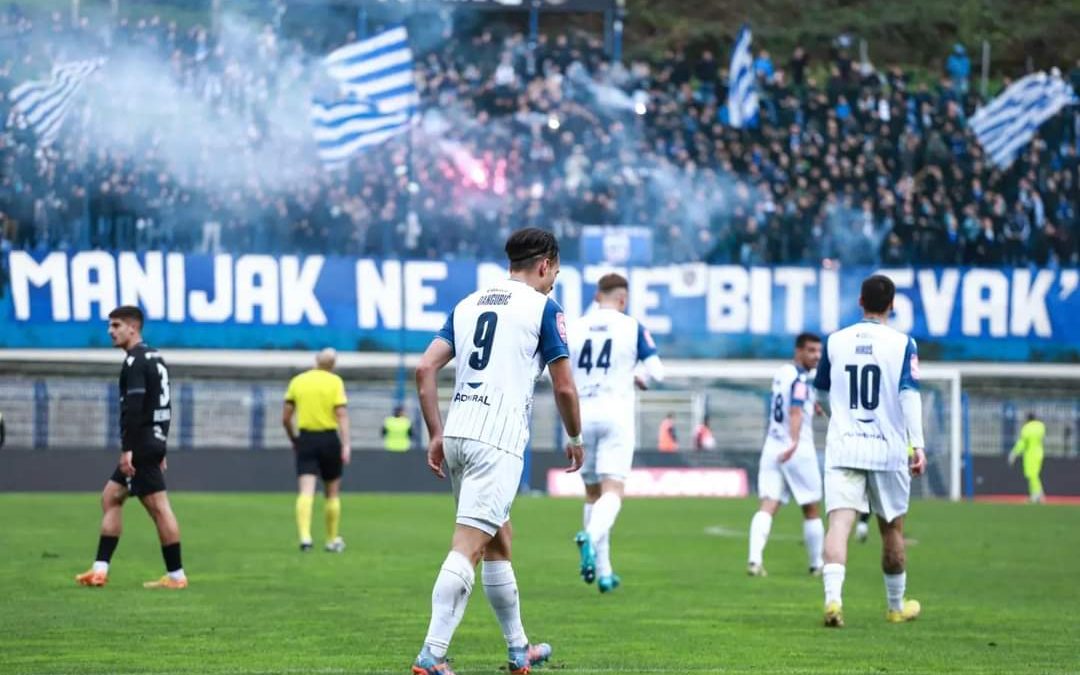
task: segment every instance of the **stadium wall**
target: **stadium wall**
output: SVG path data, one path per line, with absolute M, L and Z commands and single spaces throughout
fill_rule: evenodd
M 344 351 L 421 351 L 443 323 L 453 304 L 463 296 L 506 275 L 502 264 L 472 261 L 405 261 L 333 256 L 201 255 L 91 251 L 36 253 L 11 251 L 4 260 L 8 282 L 0 287 L 0 347 L 78 348 L 108 346 L 102 322 L 117 303 L 139 303 L 150 320 L 147 338 L 163 348 L 312 349 L 329 345 Z M 826 333 L 857 319 L 859 283 L 871 271 L 887 272 L 899 286 L 894 325 L 918 338 L 923 357 L 933 360 L 1080 361 L 1080 272 L 1076 269 L 837 269 L 689 265 L 622 268 L 630 279 L 631 312 L 651 330 L 666 357 L 709 358 L 787 358 L 792 336 L 805 330 Z M 563 266 L 556 294 L 570 318 L 588 308 L 599 276 L 617 266 Z
M 285 451 L 251 451 L 219 449 L 169 453 L 168 479 L 170 490 L 185 491 L 270 492 L 295 490 L 292 453 Z M 0 492 L 98 492 L 115 467 L 117 453 L 98 450 L 46 451 L 0 450 Z M 661 470 L 650 485 L 638 490 L 638 495 L 741 496 L 756 492 L 757 452 L 725 456 L 723 467 L 709 466 L 709 458 L 690 453 L 672 454 L 641 452 L 635 456 L 635 468 Z M 416 451 L 407 453 L 357 452 L 342 481 L 346 492 L 440 493 L 449 492 L 449 484 L 434 477 L 426 466 L 424 453 Z M 1009 467 L 1003 457 L 978 457 L 973 459 L 974 496 L 1024 495 L 1027 489 L 1019 466 Z M 531 453 L 524 483 L 533 491 L 568 495 L 567 481 L 558 479 L 567 462 L 560 453 Z M 1080 497 L 1080 462 L 1069 458 L 1047 457 L 1042 474 L 1047 495 Z M 916 494 L 929 494 L 916 488 Z
M 170 489 L 185 491 L 293 491 L 296 485 L 293 454 L 288 451 L 246 451 L 230 449 L 170 452 L 167 478 Z M 114 452 L 81 450 L 59 451 L 0 450 L 0 492 L 23 491 L 98 491 L 114 470 L 118 455 Z M 377 492 L 449 492 L 449 483 L 435 478 L 426 465 L 425 452 L 397 453 L 357 451 L 342 480 L 345 491 Z M 523 483 L 538 491 L 546 491 L 549 471 L 565 469 L 566 459 L 559 453 L 531 453 Z M 693 457 L 658 453 L 639 453 L 638 464 L 662 468 L 690 468 Z

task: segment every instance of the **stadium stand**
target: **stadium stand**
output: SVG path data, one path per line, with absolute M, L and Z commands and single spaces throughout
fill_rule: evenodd
M 345 171 L 326 172 L 318 163 L 307 128 L 288 138 L 268 115 L 294 96 L 315 56 L 332 46 L 283 41 L 269 24 L 240 40 L 196 26 L 184 29 L 155 17 L 121 22 L 113 31 L 85 17 L 73 28 L 62 14 L 36 16 L 12 3 L 0 15 L 0 92 L 43 73 L 53 61 L 139 50 L 166 65 L 177 91 L 243 126 L 235 133 L 196 123 L 191 165 L 166 160 L 168 139 L 147 134 L 101 150 L 88 135 L 86 114 L 75 112 L 55 146 L 41 149 L 4 97 L 0 106 L 0 247 L 255 252 L 327 252 L 431 258 L 490 257 L 511 227 L 537 224 L 556 229 L 571 260 L 583 224 L 644 225 L 653 228 L 657 261 L 756 264 L 774 263 L 1044 265 L 1075 264 L 1080 233 L 1080 156 L 1077 151 L 1080 110 L 1073 105 L 1043 127 L 1040 136 L 1006 173 L 989 165 L 965 123 L 982 100 L 968 83 L 960 54 L 954 53 L 940 82 L 915 84 L 900 67 L 878 69 L 838 49 L 817 69 L 804 49 L 778 60 L 762 49 L 755 63 L 761 96 L 760 125 L 744 132 L 725 126 L 726 62 L 712 54 L 667 53 L 652 62 L 611 63 L 595 37 L 570 32 L 542 37 L 534 63 L 521 33 L 455 35 L 417 53 L 418 81 L 427 113 L 411 147 L 400 139 L 357 156 Z M 125 79 L 98 72 L 86 86 L 98 96 L 124 97 Z M 208 165 L 226 165 L 242 178 L 222 182 Z M 265 148 L 273 148 L 277 170 L 267 177 Z M 1080 84 L 1080 65 L 1067 75 Z

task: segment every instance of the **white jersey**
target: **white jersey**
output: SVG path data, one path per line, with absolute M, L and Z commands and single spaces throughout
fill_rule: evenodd
M 831 410 L 826 449 L 826 468 L 846 468 L 873 471 L 905 471 L 908 464 L 908 442 L 905 419 L 900 402 L 900 392 L 905 389 L 918 390 L 919 370 L 916 344 L 912 338 L 878 322 L 865 320 L 834 333 L 827 339 L 815 380 L 815 388 L 829 392 Z
M 657 354 L 656 346 L 647 330 L 634 318 L 614 309 L 596 308 L 570 324 L 568 331 L 568 339 L 575 380 L 578 389 L 583 420 L 610 419 L 625 421 L 633 428 L 635 397 L 634 375 L 637 363 Z
M 810 373 L 791 362 L 781 367 L 774 376 L 770 404 L 766 448 L 778 448 L 783 451 L 790 447 L 793 441 L 790 431 L 791 421 L 791 409 L 797 406 L 802 408 L 803 413 L 799 441 L 799 450 L 814 450 L 813 418 L 814 410 L 814 395 L 810 388 Z
M 524 283 L 509 279 L 489 288 L 472 294 L 457 304 L 437 336 L 452 345 L 456 359 L 455 387 L 444 430 L 445 436 L 479 441 L 521 457 L 528 442 L 532 400 L 536 380 L 547 364 L 567 356 L 565 317 L 558 303 Z

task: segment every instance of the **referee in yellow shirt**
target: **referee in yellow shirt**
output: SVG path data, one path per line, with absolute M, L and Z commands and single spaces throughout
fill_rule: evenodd
M 285 395 L 282 421 L 295 453 L 298 478 L 298 495 L 296 503 L 296 515 L 301 552 L 310 551 L 312 547 L 311 524 L 317 478 L 322 477 L 325 492 L 326 552 L 340 553 L 346 548 L 342 537 L 338 534 L 341 514 L 340 485 L 343 468 L 350 460 L 349 422 L 346 409 L 347 401 L 343 380 L 333 372 L 337 356 L 335 350 L 327 348 L 316 354 L 316 367 L 292 378 Z M 293 425 L 294 413 L 297 418 L 298 434 Z

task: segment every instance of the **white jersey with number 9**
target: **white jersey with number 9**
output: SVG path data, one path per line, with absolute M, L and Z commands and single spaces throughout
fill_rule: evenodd
M 548 363 L 568 356 L 565 317 L 558 303 L 523 282 L 509 279 L 499 284 L 470 295 L 458 303 L 437 335 L 452 346 L 456 360 L 456 381 L 443 436 L 480 441 L 521 458 L 528 442 L 531 406 L 536 380 Z

